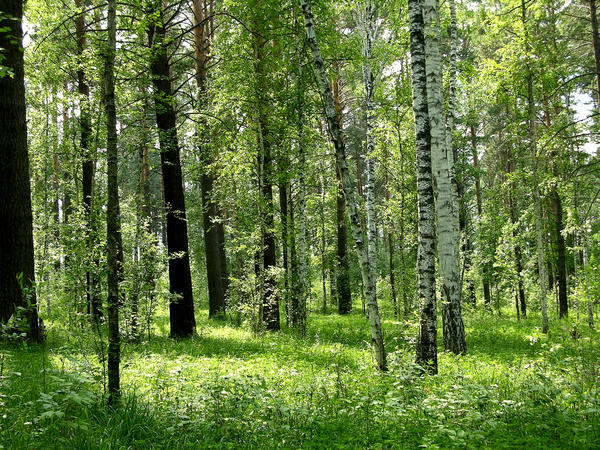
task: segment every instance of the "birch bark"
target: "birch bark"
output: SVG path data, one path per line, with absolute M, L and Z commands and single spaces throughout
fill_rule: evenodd
M 455 185 L 452 179 L 454 173 L 452 156 L 448 149 L 444 120 L 441 61 L 439 39 L 439 8 L 437 0 L 423 0 L 423 17 L 425 24 L 425 52 L 427 87 L 427 97 L 430 125 L 432 170 L 434 178 L 434 190 L 437 225 L 437 250 L 438 254 L 443 326 L 444 349 L 460 355 L 466 352 L 465 334 L 461 311 L 460 270 L 458 224 L 458 211 Z
M 367 182 L 365 191 L 366 197 L 367 225 L 367 234 L 369 277 L 367 281 L 371 284 L 366 289 L 372 293 L 373 299 L 377 298 L 376 282 L 377 278 L 377 255 L 376 246 L 377 242 L 375 208 L 375 177 L 376 169 L 375 144 L 372 130 L 374 119 L 374 79 L 372 63 L 372 49 L 375 35 L 374 22 L 375 11 L 372 0 L 366 0 L 363 21 L 363 81 L 365 89 L 365 104 L 366 146 Z
M 368 255 L 367 249 L 363 241 L 360 219 L 357 205 L 356 190 L 350 176 L 347 162 L 345 145 L 342 138 L 342 131 L 337 119 L 334 107 L 332 92 L 327 80 L 325 67 L 316 36 L 313 16 L 309 0 L 300 0 L 305 22 L 307 41 L 312 53 L 318 86 L 324 106 L 330 136 L 335 148 L 336 159 L 339 169 L 351 225 L 352 233 L 355 243 L 362 277 L 366 290 L 368 313 L 371 326 L 371 338 L 377 364 L 380 370 L 387 370 L 386 356 L 384 344 L 383 334 L 377 301 L 375 294 L 371 289 Z
M 429 115 L 428 111 L 424 32 L 424 24 L 421 4 L 421 0 L 409 0 L 410 42 L 411 62 L 413 73 L 413 105 L 416 141 L 417 179 L 418 209 L 418 244 L 417 265 L 419 306 L 420 310 L 419 333 L 416 354 L 416 363 L 425 368 L 431 373 L 437 373 L 437 313 L 435 283 L 435 265 L 434 202 L 431 163 L 431 140 Z

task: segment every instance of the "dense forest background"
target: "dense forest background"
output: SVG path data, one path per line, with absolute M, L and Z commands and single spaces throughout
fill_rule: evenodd
M 0 326 L 0 410 L 0 434 L 8 448 L 49 447 L 363 447 L 545 446 L 588 448 L 600 446 L 600 350 L 596 325 L 600 288 L 600 172 L 598 146 L 600 99 L 600 44 L 595 1 L 515 0 L 463 2 L 428 0 L 295 1 L 159 0 L 0 0 Z

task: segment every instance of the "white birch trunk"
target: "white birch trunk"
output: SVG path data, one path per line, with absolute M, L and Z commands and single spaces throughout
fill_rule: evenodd
M 366 145 L 367 183 L 365 188 L 366 200 L 367 224 L 368 259 L 369 267 L 369 281 L 370 285 L 368 289 L 372 292 L 373 298 L 377 298 L 376 288 L 377 278 L 377 255 L 376 246 L 377 242 L 376 229 L 375 202 L 375 177 L 376 169 L 375 144 L 372 133 L 374 106 L 374 80 L 372 64 L 372 50 L 374 39 L 374 8 L 372 0 L 366 0 L 365 5 L 363 21 L 363 79 L 365 90 L 365 103 Z
M 458 354 L 466 353 L 465 336 L 461 310 L 460 287 L 460 271 L 458 221 L 458 207 L 455 188 L 452 181 L 453 167 L 453 159 L 447 149 L 443 104 L 441 59 L 439 45 L 439 8 L 437 0 L 423 0 L 423 16 L 425 24 L 425 50 L 427 85 L 427 100 L 430 124 L 432 169 L 434 178 L 434 192 L 436 203 L 437 241 L 442 309 L 444 346 L 445 350 Z
M 351 227 L 352 234 L 355 244 L 367 300 L 368 314 L 370 319 L 372 343 L 379 370 L 387 370 L 386 356 L 384 345 L 383 334 L 376 295 L 371 288 L 367 247 L 363 241 L 360 219 L 357 204 L 356 188 L 351 179 L 347 162 L 345 145 L 343 141 L 341 128 L 337 120 L 333 99 L 333 95 L 327 80 L 325 67 L 319 48 L 314 26 L 314 21 L 309 0 L 300 0 L 305 22 L 308 45 L 312 52 L 319 91 L 323 101 L 330 137 L 334 145 L 337 164 L 339 169 Z
M 432 373 L 437 373 L 437 312 L 435 286 L 435 258 L 434 203 L 431 164 L 431 142 L 428 110 L 426 73 L 424 47 L 424 25 L 421 4 L 421 0 L 409 0 L 410 42 L 410 48 L 412 69 L 413 105 L 416 141 L 417 181 L 418 207 L 418 245 L 417 266 L 419 307 L 420 311 L 419 332 L 416 354 L 416 363 L 425 368 Z

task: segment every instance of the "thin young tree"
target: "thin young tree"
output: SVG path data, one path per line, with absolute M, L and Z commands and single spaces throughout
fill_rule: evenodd
M 375 182 L 376 166 L 375 143 L 373 135 L 374 115 L 374 99 L 375 79 L 373 71 L 373 46 L 375 38 L 375 8 L 372 0 L 366 0 L 364 8 L 363 21 L 363 41 L 362 46 L 363 66 L 362 70 L 365 93 L 366 154 L 367 174 L 367 182 L 365 187 L 367 219 L 367 235 L 369 266 L 368 290 L 372 292 L 373 298 L 377 299 L 377 237 L 375 209 Z
M 363 239 L 359 213 L 358 209 L 356 188 L 350 177 L 346 154 L 346 149 L 342 136 L 342 131 L 335 112 L 333 95 L 327 79 L 324 62 L 319 47 L 314 24 L 314 20 L 309 0 L 300 0 L 305 22 L 308 45 L 312 53 L 319 91 L 323 102 L 330 136 L 335 148 L 336 160 L 339 169 L 354 241 L 358 258 L 363 282 L 366 292 L 368 314 L 371 327 L 371 341 L 379 370 L 387 370 L 387 365 L 383 334 L 379 309 L 375 293 L 371 288 L 368 252 Z
M 119 310 L 119 284 L 121 276 L 122 258 L 122 253 L 119 248 L 119 243 L 121 236 L 120 212 L 118 186 L 118 154 L 117 147 L 118 143 L 115 98 L 115 83 L 114 70 L 116 47 L 116 0 L 108 0 L 107 26 L 108 30 L 108 42 L 104 52 L 104 86 L 107 139 L 107 170 L 108 188 L 107 211 L 107 248 L 108 282 L 108 367 L 108 405 L 117 406 L 120 396 L 120 375 L 119 371 L 120 357 Z

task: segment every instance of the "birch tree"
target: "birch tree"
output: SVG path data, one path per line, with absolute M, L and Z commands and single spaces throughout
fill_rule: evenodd
M 419 331 L 416 354 L 416 363 L 425 368 L 431 373 L 437 373 L 437 311 L 435 285 L 435 251 L 434 202 L 431 163 L 431 139 L 427 95 L 424 25 L 421 0 L 409 0 L 410 42 L 413 94 L 413 105 L 416 141 L 418 212 L 418 243 L 417 266 L 419 306 L 420 310 Z
M 336 160 L 339 169 L 351 225 L 352 234 L 355 244 L 367 301 L 368 314 L 371 326 L 371 339 L 377 363 L 380 370 L 387 370 L 387 366 L 382 327 L 376 295 L 372 289 L 371 272 L 369 266 L 368 250 L 363 240 L 356 195 L 356 189 L 351 179 L 348 167 L 345 144 L 342 138 L 342 131 L 336 116 L 332 92 L 327 79 L 324 63 L 319 47 L 314 25 L 314 19 L 309 0 L 300 0 L 304 18 L 308 45 L 312 53 L 318 87 L 324 106 L 330 137 L 335 148 Z
M 441 60 L 439 38 L 439 6 L 437 0 L 423 0 L 423 17 L 425 24 L 425 51 L 428 109 L 430 124 L 432 169 L 434 180 L 434 189 L 437 232 L 437 247 L 442 307 L 444 349 L 459 354 L 467 352 L 461 306 L 458 210 L 455 186 L 452 179 L 454 171 L 453 157 L 448 148 L 444 119 Z
M 377 242 L 375 208 L 375 179 L 376 167 L 375 146 L 373 135 L 374 105 L 374 82 L 372 49 L 375 37 L 375 9 L 372 0 L 365 0 L 363 24 L 363 42 L 362 46 L 363 68 L 363 80 L 365 91 L 365 108 L 367 181 L 366 187 L 367 233 L 369 273 L 368 281 L 370 285 L 367 289 L 372 292 L 373 298 L 377 299 Z

